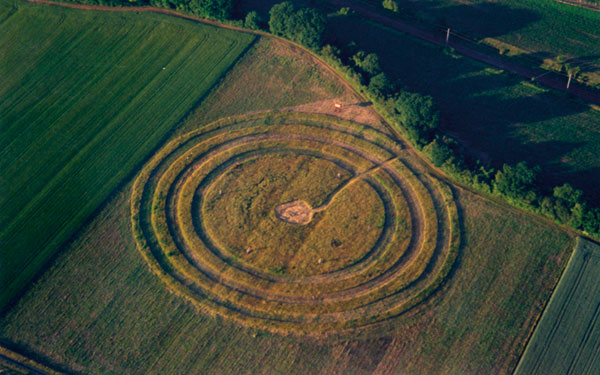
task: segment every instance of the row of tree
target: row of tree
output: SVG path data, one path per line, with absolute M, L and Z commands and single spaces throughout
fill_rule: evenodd
M 98 5 L 119 6 L 144 6 L 148 5 L 166 8 L 173 9 L 207 18 L 219 20 L 225 20 L 229 18 L 233 9 L 233 0 L 71 0 L 72 2 Z

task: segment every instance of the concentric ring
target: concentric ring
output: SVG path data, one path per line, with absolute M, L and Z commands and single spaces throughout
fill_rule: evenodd
M 145 165 L 134 184 L 132 198 L 132 225 L 138 248 L 152 269 L 174 292 L 187 298 L 204 311 L 233 319 L 245 325 L 267 330 L 303 334 L 321 334 L 365 327 L 391 319 L 424 301 L 448 275 L 456 257 L 460 240 L 457 211 L 450 188 L 431 176 L 413 173 L 410 159 L 394 140 L 372 128 L 326 116 L 284 113 L 268 113 L 227 118 L 177 138 L 166 145 Z M 277 217 L 274 209 L 277 205 L 298 199 L 307 202 L 307 207 L 320 207 L 305 225 L 290 224 Z

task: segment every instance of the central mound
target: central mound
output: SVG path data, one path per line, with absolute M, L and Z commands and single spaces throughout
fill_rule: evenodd
M 321 334 L 363 328 L 389 321 L 421 303 L 437 289 L 449 272 L 455 259 L 459 243 L 458 213 L 449 187 L 427 175 L 413 173 L 410 161 L 392 138 L 374 129 L 324 116 L 278 113 L 248 115 L 222 120 L 175 139 L 158 152 L 142 170 L 133 186 L 132 205 L 133 230 L 138 248 L 154 272 L 176 293 L 188 299 L 204 311 L 233 319 L 243 324 L 267 330 L 303 334 Z
M 307 224 L 311 222 L 313 217 L 313 208 L 309 204 L 304 201 L 299 200 L 282 204 L 276 207 L 274 212 L 277 218 L 282 221 L 292 224 L 296 224 L 303 225 Z

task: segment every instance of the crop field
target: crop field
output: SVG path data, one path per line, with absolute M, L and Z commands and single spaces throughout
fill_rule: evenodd
M 585 375 L 598 374 L 600 370 L 600 287 L 598 283 L 598 275 L 600 271 L 600 246 L 596 244 L 579 238 L 576 249 L 531 339 L 516 371 L 515 375 L 560 374 L 578 374 Z
M 571 238 L 562 232 L 489 203 L 466 192 L 447 187 L 424 174 L 407 151 L 387 142 L 387 136 L 375 129 L 312 115 L 297 123 L 293 116 L 284 121 L 275 114 L 244 116 L 206 126 L 197 123 L 195 114 L 182 127 L 197 130 L 174 137 L 142 170 L 155 172 L 147 180 L 143 171 L 134 183 L 149 192 L 138 203 L 147 219 L 137 222 L 146 235 L 133 237 L 131 196 L 138 191 L 130 184 L 120 190 L 29 291 L 0 320 L 0 340 L 19 352 L 32 352 L 49 362 L 84 373 L 166 373 L 307 374 L 384 373 L 427 374 L 443 368 L 442 373 L 502 374 L 514 368 L 537 315 L 541 312 L 568 255 Z M 224 283 L 211 288 L 197 274 L 212 265 L 187 268 L 203 292 L 213 293 L 210 300 L 183 286 L 172 276 L 181 276 L 167 261 L 186 268 L 182 252 L 220 263 L 222 274 L 237 285 L 249 277 L 235 269 L 249 270 L 277 280 L 302 276 L 302 271 L 313 278 L 321 271 L 356 270 L 355 282 L 364 281 L 372 286 L 357 301 L 385 290 L 377 279 L 365 278 L 351 255 L 339 260 L 333 253 L 361 256 L 365 265 L 377 255 L 351 249 L 352 227 L 346 207 L 335 205 L 360 194 L 381 204 L 359 214 L 358 220 L 373 220 L 370 239 L 386 229 L 378 217 L 385 208 L 385 193 L 396 197 L 395 216 L 405 235 L 440 215 L 439 233 L 450 241 L 450 215 L 458 215 L 461 245 L 446 282 L 432 292 L 418 284 L 405 289 L 404 298 L 430 296 L 412 309 L 377 326 L 369 326 L 390 308 L 402 309 L 401 299 L 389 304 L 375 303 L 366 321 L 349 324 L 356 308 L 347 301 L 330 303 L 330 308 L 348 310 L 327 322 L 315 321 L 302 330 L 293 323 L 277 323 L 265 329 L 264 317 L 286 311 L 268 301 L 266 309 Z M 315 213 L 312 231 L 332 223 L 317 215 L 334 215 L 345 228 L 339 239 L 335 231 L 319 253 L 306 246 L 301 254 L 283 254 L 279 263 L 264 246 L 236 246 L 236 235 L 217 237 L 219 214 L 231 220 L 246 217 L 272 226 L 283 236 L 288 225 L 273 218 L 273 208 L 292 199 L 305 198 L 313 207 L 321 204 L 324 194 L 357 171 L 368 173 L 339 192 L 325 211 Z M 208 172 L 205 197 L 215 204 L 205 224 L 186 226 L 185 216 L 208 209 L 206 202 L 179 203 L 186 188 L 194 191 L 199 180 L 174 169 L 197 166 L 198 179 Z M 173 255 L 145 238 L 164 235 L 167 243 L 189 229 L 190 238 L 221 239 L 220 247 L 173 248 Z M 277 151 L 257 159 L 257 150 L 223 150 L 222 145 L 256 133 L 265 135 L 263 149 Z M 290 136 L 306 134 L 309 127 L 308 135 L 333 137 L 382 160 L 380 167 L 347 149 Z M 307 311 L 324 306 L 324 301 L 295 301 L 301 319 L 308 319 Z M 153 212 L 149 199 L 160 201 L 161 193 L 148 194 L 162 183 L 172 196 Z M 411 196 L 433 208 L 427 216 L 411 215 Z M 287 197 L 278 188 L 277 172 L 293 176 Z M 240 179 L 257 182 L 236 202 L 236 182 Z M 299 156 L 304 163 L 290 164 L 284 148 L 311 151 Z M 229 90 L 237 76 L 227 76 L 213 96 Z M 317 190 L 293 190 L 292 186 L 317 179 Z M 235 306 L 257 315 L 262 307 L 261 320 L 237 316 Z M 156 250 L 144 260 L 139 251 L 141 239 Z M 153 229 L 163 217 L 173 224 L 168 232 Z M 392 183 L 384 168 L 402 173 L 401 183 Z M 211 159 L 194 151 L 215 143 Z M 244 238 L 274 241 L 256 231 Z M 344 157 L 350 172 L 329 160 Z M 333 328 L 349 332 L 326 337 L 319 336 Z M 425 272 L 425 282 L 435 286 L 435 273 Z M 233 304 L 216 305 L 220 297 L 232 297 Z M 370 180 L 384 188 L 379 193 L 366 185 Z M 407 170 L 388 152 L 392 151 L 413 170 Z M 274 290 L 285 291 L 285 282 L 272 283 Z M 301 298 L 303 290 L 288 290 L 288 295 Z M 440 265 L 443 253 L 434 253 L 434 265 Z M 315 288 L 335 287 L 335 283 L 316 283 Z M 379 266 L 387 268 L 392 260 L 378 259 Z M 237 111 L 223 102 L 222 113 Z M 243 220 L 226 226 L 235 232 Z M 174 173 L 178 183 L 168 181 Z M 263 188 L 268 181 L 275 189 Z M 278 160 L 266 168 L 264 162 Z M 261 207 L 267 198 L 273 203 Z M 251 206 L 244 203 L 253 196 Z
M 379 55 L 383 69 L 409 89 L 431 95 L 440 108 L 443 130 L 454 136 L 475 156 L 495 166 L 522 161 L 542 166 L 542 182 L 547 185 L 558 185 L 568 182 L 584 191 L 589 199 L 596 204 L 600 203 L 600 193 L 594 182 L 600 178 L 600 111 L 591 108 L 583 103 L 524 81 L 519 77 L 463 57 L 457 56 L 409 36 L 380 26 L 357 17 L 336 17 L 331 23 L 342 43 L 356 42 L 358 47 Z
M 253 36 L 199 25 L 171 18 L 149 15 L 95 13 L 52 8 L 19 2 L 16 9 L 0 23 L 0 75 L 4 78 L 0 90 L 0 168 L 2 172 L 0 202 L 0 306 L 6 304 L 40 269 L 57 250 L 82 224 L 114 190 L 213 86 L 254 40 Z M 0 9 L 11 8 L 2 0 Z

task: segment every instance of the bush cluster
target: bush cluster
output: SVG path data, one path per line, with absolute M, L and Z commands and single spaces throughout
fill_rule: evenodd
M 270 9 L 269 28 L 270 32 L 301 44 L 312 49 L 319 49 L 322 45 L 322 39 L 326 26 L 326 19 L 320 12 L 312 8 L 303 8 L 297 9 L 289 0 L 275 5 Z

